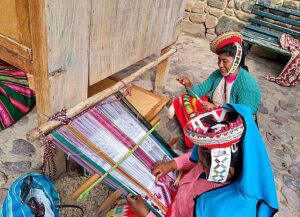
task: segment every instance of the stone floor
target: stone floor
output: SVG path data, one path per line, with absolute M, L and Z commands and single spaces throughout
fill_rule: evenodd
M 283 69 L 284 65 L 278 61 L 264 59 L 251 52 L 246 61 L 250 71 L 257 78 L 262 90 L 263 96 L 258 118 L 259 127 L 267 148 L 275 176 L 278 196 L 280 205 L 280 210 L 275 217 L 292 217 L 299 216 L 300 204 L 300 138 L 299 134 L 300 130 L 300 101 L 299 96 L 300 88 L 300 84 L 293 87 L 282 87 L 265 80 L 263 76 L 272 75 L 276 76 Z M 10 128 L 0 132 L 0 204 L 2 203 L 7 189 L 14 179 L 24 172 L 37 169 L 41 162 L 41 148 L 39 143 L 31 144 L 25 141 L 25 133 L 36 126 L 36 112 L 34 110 Z M 179 75 L 188 75 L 194 83 L 202 82 L 210 73 L 217 68 L 217 58 L 209 49 L 209 42 L 201 39 L 195 38 L 185 35 L 181 35 L 177 43 L 178 51 L 172 58 L 172 62 L 166 88 L 166 94 L 171 97 L 175 97 L 184 92 L 184 88 L 174 79 Z M 95 212 L 99 203 L 107 196 L 108 189 L 100 185 L 89 199 L 79 204 L 85 208 L 87 212 L 86 216 L 96 216 Z M 164 138 L 168 141 L 177 136 L 181 133 L 177 122 L 173 120 L 168 120 L 166 109 L 163 109 L 161 113 L 162 122 L 159 131 Z M 58 180 L 56 184 L 63 201 L 73 188 L 84 179 L 80 176 L 73 178 L 74 175 L 68 175 Z M 155 76 L 154 71 L 152 71 L 135 82 L 135 83 L 148 89 L 152 89 Z M 63 216 L 75 216 L 70 213 Z

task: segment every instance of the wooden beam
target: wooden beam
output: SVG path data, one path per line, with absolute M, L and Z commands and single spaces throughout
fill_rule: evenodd
M 165 85 L 168 74 L 170 67 L 170 62 L 171 64 L 170 58 L 165 59 L 165 60 L 158 64 L 156 73 L 155 86 L 155 91 L 159 93 L 163 93 L 165 89 Z M 171 46 L 169 46 L 161 50 L 161 56 L 168 52 L 171 48 Z
M 79 103 L 75 106 L 69 109 L 67 112 L 66 117 L 71 118 L 90 107 L 96 104 L 124 87 L 124 84 L 128 84 L 130 83 L 142 75 L 147 71 L 160 63 L 171 56 L 172 54 L 176 52 L 176 49 L 170 49 L 169 51 L 152 62 L 151 62 L 134 73 L 127 77 L 121 81 L 118 82 L 113 86 L 87 99 Z M 46 133 L 52 130 L 61 125 L 61 122 L 57 121 L 48 121 L 48 122 L 40 126 L 39 129 Z M 40 134 L 38 130 L 36 129 L 35 129 L 27 133 L 27 138 L 29 141 L 33 141 L 39 138 Z

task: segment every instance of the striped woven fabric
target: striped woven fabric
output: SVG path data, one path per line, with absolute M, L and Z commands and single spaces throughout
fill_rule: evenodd
M 117 100 L 116 96 L 112 96 L 104 101 L 73 119 L 70 123 L 56 130 L 49 135 L 55 144 L 76 161 L 91 172 L 101 175 L 107 171 L 128 153 L 147 133 L 148 129 L 124 102 Z M 165 147 L 162 142 L 152 134 L 139 146 L 140 147 L 104 179 L 104 183 L 114 188 L 119 189 L 125 193 L 140 194 L 146 199 L 153 211 L 160 215 L 166 212 L 167 208 L 171 204 L 170 187 L 176 177 L 172 172 L 161 181 L 155 181 L 155 177 L 151 173 L 151 168 L 154 162 L 160 160 L 166 157 L 170 160 L 173 156 Z
M 0 131 L 10 126 L 26 114 L 35 104 L 35 96 L 34 91 L 28 88 L 28 84 L 27 77 L 26 73 L 22 71 L 12 67 L 0 65 Z

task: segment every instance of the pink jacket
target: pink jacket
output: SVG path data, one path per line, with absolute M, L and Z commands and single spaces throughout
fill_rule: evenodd
M 183 176 L 183 177 L 180 181 L 179 186 L 175 200 L 171 208 L 172 212 L 171 217 L 193 217 L 194 202 L 194 198 L 206 191 L 222 186 L 223 184 L 210 182 L 204 179 L 198 177 L 204 172 L 200 164 L 195 164 L 189 160 L 191 153 L 187 153 L 181 156 L 174 159 L 177 165 L 177 169 L 180 170 L 180 169 L 189 170 L 189 172 Z M 145 217 L 155 217 L 155 215 L 151 212 Z

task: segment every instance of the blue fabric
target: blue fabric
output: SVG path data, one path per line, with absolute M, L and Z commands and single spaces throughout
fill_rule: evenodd
M 37 189 L 41 189 L 46 197 L 50 203 L 50 208 L 54 214 L 54 217 L 60 217 L 60 210 L 55 206 L 59 204 L 59 196 L 52 181 L 49 178 L 42 174 L 36 173 L 28 173 L 23 175 L 16 180 L 14 182 L 10 187 L 5 200 L 0 210 L 0 217 L 34 217 L 30 209 L 26 204 L 22 204 L 22 200 L 20 196 L 21 194 L 21 187 L 24 181 L 28 176 L 32 176 L 32 188 Z
M 196 198 L 195 209 L 195 213 L 197 217 L 222 217 L 226 216 L 235 217 L 269 217 L 274 215 L 278 210 L 278 203 L 275 185 L 272 170 L 266 148 L 255 122 L 254 122 L 250 108 L 243 105 L 233 104 L 231 105 L 223 105 L 224 108 L 235 110 L 243 117 L 245 129 L 242 141 L 242 171 L 238 180 L 226 186 L 204 193 Z M 192 152 L 191 160 L 197 160 L 198 156 L 197 151 Z

